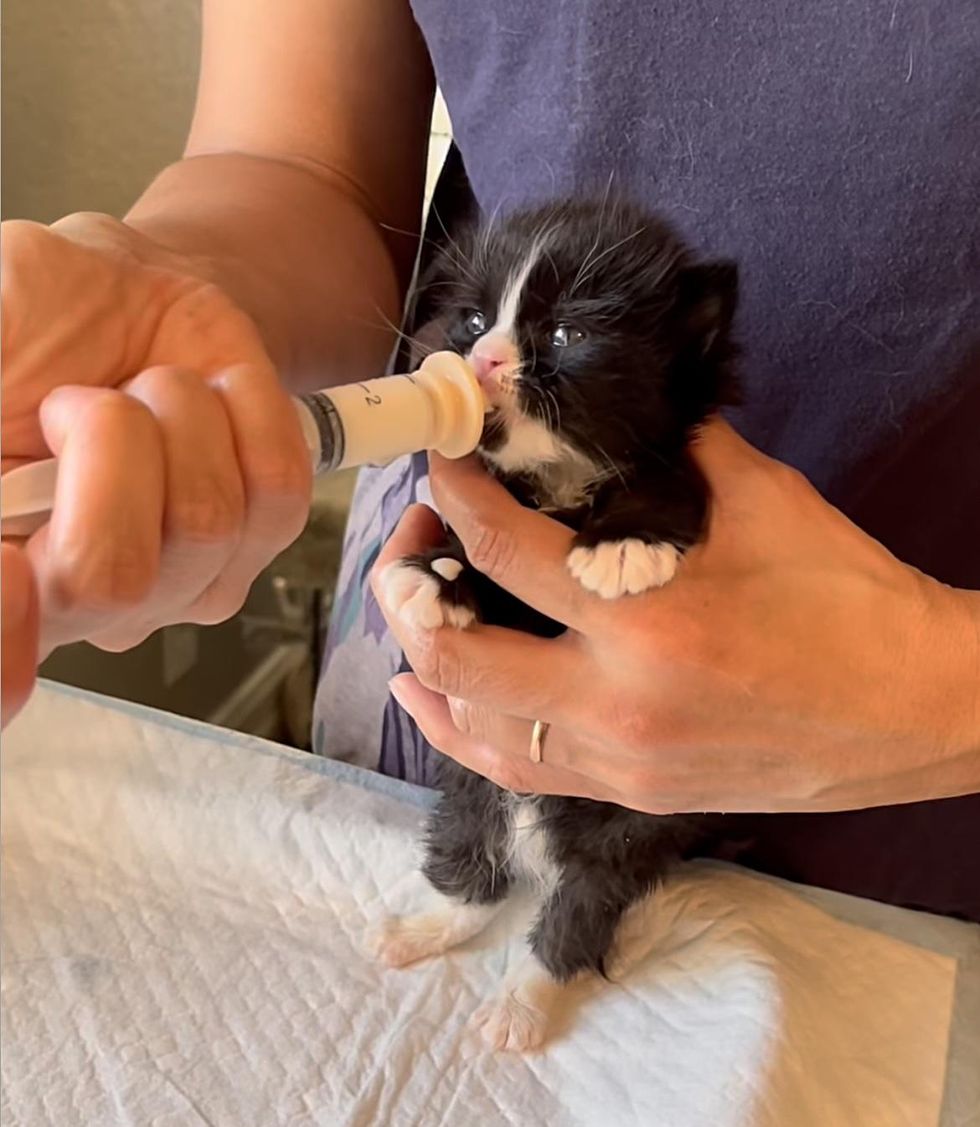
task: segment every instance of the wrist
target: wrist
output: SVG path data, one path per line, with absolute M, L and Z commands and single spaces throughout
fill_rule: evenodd
M 171 248 L 140 230 L 138 226 L 105 213 L 93 212 L 79 212 L 66 216 L 51 225 L 52 230 L 78 243 L 97 248 L 106 254 L 120 257 L 133 265 L 162 271 L 181 278 L 196 280 L 212 284 L 220 284 L 219 273 L 213 261 L 206 257 Z
M 392 326 L 401 316 L 403 295 L 394 254 L 382 229 L 344 179 L 296 162 L 249 154 L 210 153 L 187 157 L 164 170 L 126 216 L 126 224 L 221 290 L 256 326 L 266 350 L 288 386 L 295 391 L 381 375 L 392 349 Z
M 934 736 L 947 793 L 969 793 L 980 789 L 980 593 L 951 588 L 930 579 L 922 578 L 926 588 L 926 613 L 920 663 L 921 676 L 931 683 L 931 704 L 927 734 Z

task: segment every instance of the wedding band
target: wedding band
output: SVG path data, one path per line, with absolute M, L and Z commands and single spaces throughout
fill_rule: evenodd
M 542 763 L 543 747 L 550 724 L 540 721 L 535 721 L 532 730 L 529 753 L 531 762 Z

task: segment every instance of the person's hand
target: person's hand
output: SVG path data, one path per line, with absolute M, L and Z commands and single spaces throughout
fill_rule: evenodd
M 46 226 L 13 220 L 2 226 L 2 437 L 3 469 L 56 455 L 60 461 L 56 501 L 50 521 L 26 545 L 38 579 L 42 617 L 42 653 L 63 642 L 87 639 L 107 649 L 128 649 L 161 625 L 177 622 L 213 623 L 237 611 L 257 573 L 302 530 L 308 511 L 311 467 L 295 411 L 281 386 L 253 323 L 207 278 L 207 264 L 174 255 L 110 216 L 83 214 Z
M 21 550 L 13 545 L 0 543 L 0 633 L 2 640 L 0 647 L 0 727 L 5 726 L 21 709 L 29 696 L 35 680 L 37 667 L 39 618 L 36 586 L 29 560 Z
M 686 811 L 767 811 L 843 809 L 945 796 L 980 789 L 980 611 L 975 594 L 950 590 L 902 564 L 824 501 L 800 475 L 751 448 L 720 420 L 708 426 L 696 452 L 714 493 L 709 538 L 689 553 L 671 584 L 658 591 L 607 602 L 582 590 L 564 565 L 572 533 L 546 516 L 524 509 L 471 460 L 454 464 L 432 457 L 432 490 L 439 509 L 461 539 L 472 564 L 527 603 L 570 628 L 561 638 L 546 640 L 487 626 L 414 632 L 381 603 L 413 670 L 392 680 L 392 690 L 433 746 L 510 790 L 583 795 L 655 813 Z M 442 525 L 431 511 L 418 505 L 408 512 L 376 562 L 375 577 L 393 561 L 441 541 Z M 550 723 L 541 765 L 529 761 L 532 721 Z

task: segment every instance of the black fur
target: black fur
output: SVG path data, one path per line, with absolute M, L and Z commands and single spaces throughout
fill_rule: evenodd
M 554 480 L 531 465 L 499 477 L 523 504 L 544 509 L 576 531 L 577 545 L 629 538 L 673 544 L 683 552 L 704 534 L 708 502 L 706 486 L 688 453 L 695 429 L 721 405 L 736 401 L 730 328 L 736 304 L 736 269 L 729 263 L 700 264 L 666 224 L 628 204 L 606 200 L 601 203 L 571 202 L 517 215 L 487 229 L 475 230 L 442 250 L 425 288 L 447 343 L 465 356 L 476 338 L 467 327 L 478 310 L 492 323 L 505 286 L 536 241 L 545 237 L 545 249 L 527 277 L 515 326 L 522 368 L 518 394 L 522 412 L 546 422 L 563 441 L 598 465 L 605 475 L 572 507 L 562 506 L 550 488 Z M 488 902 L 505 896 L 517 872 L 507 851 L 514 804 L 532 802 L 560 881 L 543 906 L 529 938 L 536 955 L 553 976 L 562 981 L 587 968 L 601 973 L 623 911 L 653 888 L 674 861 L 709 833 L 709 821 L 699 817 L 656 817 L 585 799 L 507 796 L 492 783 L 447 760 L 440 763 L 442 798 L 430 821 L 425 875 L 438 890 L 467 901 Z M 552 637 L 562 628 L 518 602 L 468 566 L 460 542 L 450 533 L 447 545 L 410 561 L 427 572 L 433 559 L 451 556 L 464 564 L 464 572 L 452 583 L 439 577 L 441 598 L 471 607 L 482 621 Z M 482 446 L 489 465 L 509 439 L 500 415 L 490 417 Z M 557 349 L 550 340 L 557 324 L 571 326 L 583 339 L 571 346 Z

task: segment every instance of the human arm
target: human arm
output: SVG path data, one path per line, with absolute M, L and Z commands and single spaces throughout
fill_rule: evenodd
M 691 551 L 674 580 L 662 590 L 609 602 L 589 595 L 570 577 L 564 563 L 571 534 L 547 517 L 522 509 L 472 463 L 433 462 L 432 487 L 439 509 L 462 540 L 472 563 L 535 608 L 570 626 L 564 637 L 549 641 L 484 627 L 409 633 L 395 614 L 387 616 L 416 674 L 397 677 L 393 690 L 435 746 L 510 789 L 586 795 L 657 813 L 681 811 L 821 811 L 908 802 L 980 791 L 980 593 L 948 588 L 901 563 L 824 501 L 801 476 L 751 448 L 720 421 L 709 427 L 696 452 L 714 494 L 708 541 Z M 439 525 L 425 509 L 409 512 L 377 563 L 378 568 L 439 538 Z M 542 766 L 528 760 L 531 724 L 537 718 L 551 723 Z
M 163 171 L 128 214 L 126 225 L 192 262 L 192 268 L 219 285 L 256 324 L 269 355 L 292 389 L 307 389 L 377 375 L 389 353 L 417 247 L 434 81 L 426 51 L 406 0 L 309 0 L 276 6 L 257 0 L 207 0 L 204 6 L 202 61 L 197 103 L 184 160 Z
M 406 3 L 305 0 L 282 7 L 255 0 L 212 0 L 206 6 L 201 90 L 186 159 L 164 172 L 123 221 L 88 213 L 71 216 L 50 227 L 14 221 L 3 226 L 3 469 L 57 454 L 63 463 L 52 520 L 27 544 L 38 578 L 43 616 L 42 655 L 59 643 L 85 638 L 111 649 L 127 648 L 166 622 L 218 622 L 239 608 L 255 576 L 303 528 L 309 503 L 310 460 L 279 375 L 295 388 L 378 374 L 387 356 L 415 241 L 386 231 L 388 226 L 413 230 L 419 221 L 432 77 Z

